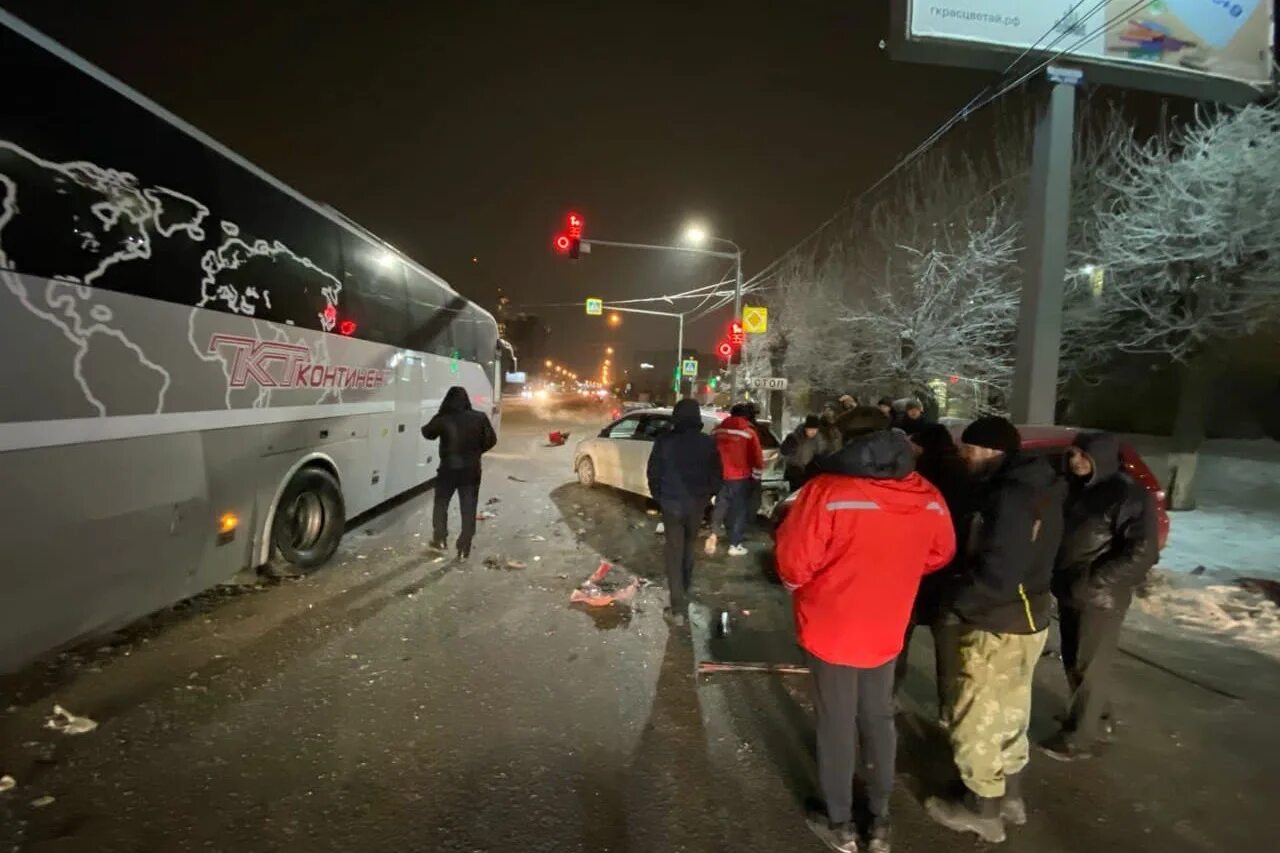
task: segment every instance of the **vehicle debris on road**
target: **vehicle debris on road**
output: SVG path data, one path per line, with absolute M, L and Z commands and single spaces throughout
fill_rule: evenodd
M 52 715 L 45 722 L 45 728 L 71 735 L 83 734 L 93 731 L 98 727 L 98 723 L 89 717 L 75 715 L 55 703 Z
M 599 607 L 629 600 L 634 596 L 639 587 L 639 579 L 635 576 L 621 572 L 614 572 L 615 564 L 603 559 L 595 571 L 571 593 L 570 603 L 582 603 Z

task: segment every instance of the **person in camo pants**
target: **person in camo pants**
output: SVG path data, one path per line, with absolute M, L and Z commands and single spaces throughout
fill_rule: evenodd
M 975 495 L 962 566 L 964 581 L 953 607 L 961 622 L 957 643 L 956 683 L 952 685 L 950 737 L 965 793 L 958 799 L 929 798 L 925 808 L 934 819 L 951 829 L 975 833 L 991 843 L 1005 840 L 1005 821 L 1020 826 L 1027 818 L 1018 778 L 1029 761 L 1028 730 L 1034 669 L 1045 647 L 1049 625 L 1051 573 L 1062 533 L 1066 485 L 1043 458 L 1021 454 L 1020 435 L 1005 418 L 989 417 L 976 420 L 962 434 L 961 454 L 975 479 Z

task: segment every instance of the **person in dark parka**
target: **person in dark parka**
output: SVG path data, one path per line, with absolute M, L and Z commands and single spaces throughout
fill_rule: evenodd
M 439 441 L 439 465 L 435 487 L 433 514 L 433 535 L 431 547 L 441 550 L 447 549 L 447 524 L 449 504 L 455 492 L 459 495 L 461 517 L 461 532 L 456 544 L 459 559 L 469 558 L 476 527 L 479 490 L 481 481 L 481 456 L 496 445 L 497 438 L 489 417 L 473 409 L 467 391 L 462 386 L 453 386 L 447 391 L 438 412 L 421 430 L 424 439 Z
M 1121 628 L 1135 588 L 1145 581 L 1158 556 L 1157 509 L 1152 494 L 1123 471 L 1118 436 L 1106 433 L 1079 434 L 1066 456 L 1071 485 L 1065 509 L 1064 534 L 1055 565 L 1052 590 L 1058 600 L 1063 660 L 1072 694 L 1062 733 L 1041 746 L 1048 756 L 1065 761 L 1089 756 L 1110 717 L 1110 677 Z
M 664 553 L 669 586 L 670 604 L 665 614 L 672 624 L 682 627 L 685 623 L 694 562 L 696 539 L 706 508 L 712 496 L 719 492 L 722 484 L 721 458 L 715 439 L 702 432 L 702 413 L 695 399 L 681 399 L 675 406 L 673 412 L 673 428 L 658 437 L 649 457 L 647 475 L 651 496 L 661 506 L 665 536 Z
M 951 610 L 959 583 L 960 562 L 958 557 L 945 568 L 922 579 L 895 674 L 895 691 L 899 690 L 908 670 L 908 660 L 912 634 L 917 626 L 928 627 L 934 639 L 935 672 L 939 722 L 945 728 L 949 721 L 951 707 L 949 691 L 957 676 L 959 620 Z M 964 555 L 971 510 L 972 481 L 949 429 L 942 424 L 930 424 L 908 438 L 916 455 L 916 470 L 942 494 L 954 524 L 958 543 L 957 554 Z
M 1048 637 L 1052 597 L 1050 590 L 1054 560 L 1061 542 L 1066 485 L 1043 457 L 1022 452 L 1020 433 L 1006 418 L 990 416 L 973 421 L 961 435 L 961 453 L 974 479 L 973 501 L 962 560 L 962 577 L 951 608 L 959 618 L 957 677 L 948 694 L 952 707 L 948 732 L 965 793 L 961 798 L 930 797 L 924 805 L 931 817 L 953 830 L 974 833 L 996 844 L 1005 839 L 1005 821 L 1018 826 L 1026 822 L 1026 808 L 1021 789 L 1021 774 L 1029 759 L 1028 735 L 1034 670 Z

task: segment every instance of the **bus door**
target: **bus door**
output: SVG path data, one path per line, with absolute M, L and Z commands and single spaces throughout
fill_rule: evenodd
M 390 470 L 391 493 L 398 494 L 421 484 L 429 478 L 428 460 L 434 445 L 422 438 L 421 429 L 425 422 L 425 400 L 426 388 L 424 359 L 421 354 L 405 353 L 397 368 L 394 430 Z

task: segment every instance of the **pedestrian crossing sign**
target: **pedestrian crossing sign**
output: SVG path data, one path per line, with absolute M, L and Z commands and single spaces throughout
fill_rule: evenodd
M 684 377 L 696 377 L 698 374 L 698 363 L 696 359 L 684 359 L 682 365 L 682 372 Z
M 761 306 L 743 306 L 742 324 L 744 331 L 751 334 L 763 334 L 767 332 L 768 322 L 768 308 Z
M 599 298 L 587 298 L 585 301 L 585 313 L 590 316 L 601 316 L 603 312 L 603 300 Z

